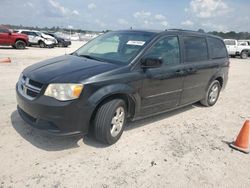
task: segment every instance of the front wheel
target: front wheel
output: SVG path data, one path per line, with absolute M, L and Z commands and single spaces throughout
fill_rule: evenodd
M 96 116 L 94 120 L 94 132 L 96 139 L 102 142 L 103 143 L 111 145 L 118 141 L 122 134 L 126 123 L 127 112 L 125 103 L 123 100 L 119 99 L 115 99 L 107 102 L 100 106 L 97 112 Z
M 46 46 L 46 44 L 42 41 L 39 42 L 39 47 L 41 48 L 45 48 Z
M 205 106 L 210 107 L 208 106 L 213 106 L 217 101 L 219 97 L 221 89 L 221 86 L 218 80 L 214 80 L 210 85 L 208 88 L 208 89 L 204 98 L 204 99 L 201 100 L 200 103 Z

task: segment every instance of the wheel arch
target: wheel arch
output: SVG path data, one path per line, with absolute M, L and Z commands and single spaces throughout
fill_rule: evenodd
M 128 115 L 129 118 L 133 118 L 134 117 L 136 113 L 137 105 L 138 95 L 133 93 L 135 92 L 133 90 L 130 86 L 123 84 L 117 84 L 113 85 L 107 86 L 101 89 L 100 89 L 91 96 L 88 101 L 89 101 L 90 104 L 94 106 L 94 110 L 91 116 L 91 120 L 92 122 L 95 116 L 96 112 L 101 105 L 106 102 L 110 100 L 117 99 L 121 99 L 125 101 L 127 107 Z
M 205 94 L 208 89 L 211 83 L 215 80 L 219 81 L 221 88 L 224 88 L 224 75 L 221 73 L 216 73 L 216 74 L 212 76 L 207 85 L 204 92 Z
M 241 53 L 245 52 L 249 53 L 250 51 L 249 49 L 243 49 L 242 48 Z
M 117 99 L 121 99 L 125 102 L 128 114 L 128 117 L 133 117 L 135 112 L 135 102 L 130 95 L 123 93 L 115 93 L 108 95 L 102 98 L 98 103 L 95 108 L 91 118 L 92 120 L 92 116 L 94 118 L 95 113 L 101 105 L 111 100 Z
M 219 76 L 214 79 L 218 81 L 219 81 L 221 88 L 222 88 L 224 84 L 224 80 L 223 80 L 222 76 Z
M 46 46 L 46 42 L 42 39 L 39 39 L 38 42 L 39 45 L 41 42 L 45 44 Z
M 17 38 L 15 41 L 16 44 L 17 41 L 21 41 L 25 43 L 27 47 L 28 45 L 27 41 L 21 38 Z

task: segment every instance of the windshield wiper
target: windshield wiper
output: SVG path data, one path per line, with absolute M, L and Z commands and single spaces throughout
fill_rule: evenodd
M 97 57 L 95 57 L 88 55 L 86 55 L 74 54 L 79 57 L 83 57 L 94 60 L 101 61 L 103 62 L 103 60 Z

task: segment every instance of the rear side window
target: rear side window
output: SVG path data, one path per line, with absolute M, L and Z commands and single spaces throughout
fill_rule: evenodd
M 226 40 L 224 41 L 226 45 L 236 45 L 236 42 L 233 40 Z
M 185 51 L 185 62 L 195 62 L 208 60 L 208 50 L 207 46 L 206 39 L 202 37 L 184 37 L 183 39 Z
M 0 28 L 0 33 L 8 33 L 8 30 L 3 28 Z
M 214 38 L 209 37 L 208 39 L 209 49 L 210 47 L 210 51 L 211 55 L 210 53 L 212 59 L 224 58 L 227 57 L 227 51 L 224 44 L 221 40 Z
M 29 35 L 29 32 L 25 31 L 20 32 L 23 34 Z

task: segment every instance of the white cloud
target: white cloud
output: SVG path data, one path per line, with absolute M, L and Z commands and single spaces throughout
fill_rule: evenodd
M 94 3 L 90 3 L 89 5 L 88 3 L 88 9 L 92 10 L 96 8 L 96 5 Z
M 106 24 L 102 21 L 98 19 L 95 19 L 95 23 L 100 27 L 102 28 L 106 27 Z
M 26 5 L 30 7 L 34 7 L 34 4 L 30 2 L 26 2 L 28 3 Z
M 163 27 L 167 27 L 168 26 L 168 22 L 166 21 L 162 21 L 161 24 Z
M 59 11 L 62 15 L 66 15 L 69 11 L 69 10 L 61 5 L 60 6 L 60 2 L 59 4 L 56 0 L 48 0 L 49 4 L 54 8 Z
M 157 13 L 158 14 L 153 14 L 149 11 L 147 11 L 141 10 L 143 11 L 138 11 L 133 14 L 134 18 L 136 19 L 137 25 L 137 26 L 145 28 L 146 27 L 162 29 L 165 29 L 168 25 L 168 23 L 166 17 L 164 15 Z
M 73 10 L 72 14 L 73 13 L 75 15 L 79 15 L 79 12 L 77 10 Z
M 225 0 L 191 0 L 190 4 L 189 9 L 185 9 L 185 11 L 190 11 L 195 14 L 196 17 L 203 18 L 210 18 L 215 17 L 219 15 L 224 15 L 230 11 L 229 6 L 223 1 Z
M 121 25 L 128 25 L 128 21 L 124 19 L 118 19 L 118 23 Z
M 146 25 L 150 24 L 151 23 L 147 20 L 145 20 L 142 22 Z
M 134 15 L 135 18 L 139 18 L 143 19 L 151 16 L 151 12 L 141 11 L 137 11 L 139 12 L 135 12 Z
M 166 20 L 166 17 L 160 14 L 156 14 L 155 17 L 156 20 L 161 20 L 159 21 L 163 20 Z
M 44 2 L 45 3 L 44 6 L 45 6 L 43 10 L 44 10 L 44 14 L 50 17 L 64 17 L 68 18 L 73 16 L 80 15 L 78 11 L 76 10 L 72 10 L 66 7 L 65 7 L 58 2 L 58 0 L 49 0 Z
M 224 25 L 216 23 L 208 22 L 200 24 L 203 26 L 201 27 L 205 27 L 203 28 L 216 31 L 228 31 L 228 28 Z
M 186 21 L 181 22 L 181 25 L 189 27 L 191 27 L 195 24 L 190 20 L 186 20 Z

